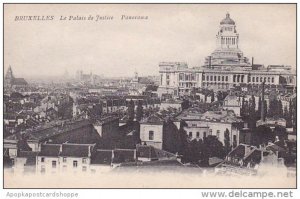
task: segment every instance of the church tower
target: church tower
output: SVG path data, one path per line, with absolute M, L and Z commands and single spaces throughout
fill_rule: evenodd
M 10 87 L 13 82 L 14 78 L 13 72 L 11 67 L 10 65 L 7 71 L 5 76 L 4 81 L 5 86 L 6 86 Z

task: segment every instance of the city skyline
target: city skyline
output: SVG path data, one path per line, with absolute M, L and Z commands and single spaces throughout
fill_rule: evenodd
M 132 76 L 136 70 L 141 76 L 148 75 L 158 75 L 158 63 L 162 61 L 178 61 L 187 62 L 190 67 L 203 65 L 205 57 L 209 55 L 215 48 L 215 37 L 217 33 L 220 20 L 224 18 L 228 11 L 237 24 L 237 30 L 240 35 L 240 48 L 248 58 L 254 57 L 254 62 L 267 66 L 271 64 L 290 65 L 295 69 L 296 57 L 296 33 L 294 5 L 206 5 L 193 5 L 153 5 L 149 6 L 137 5 L 71 5 L 72 9 L 59 5 L 48 6 L 38 5 L 40 9 L 31 10 L 29 5 L 6 5 L 5 11 L 4 34 L 4 70 L 11 66 L 16 76 L 25 77 L 36 76 L 62 76 L 66 70 L 73 77 L 77 70 L 83 70 L 84 73 L 103 74 L 108 77 L 125 76 Z M 90 12 L 92 16 L 113 16 L 114 20 L 90 21 L 74 21 L 63 22 L 59 20 L 61 15 L 83 16 Z M 20 9 L 23 15 L 55 15 L 55 21 L 14 21 L 16 14 L 20 15 Z M 123 16 L 148 16 L 148 19 L 122 20 Z M 280 6 L 280 12 L 276 12 Z

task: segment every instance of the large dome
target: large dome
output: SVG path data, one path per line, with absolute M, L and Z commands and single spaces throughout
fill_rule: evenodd
M 228 12 L 226 15 L 226 19 L 225 17 L 220 23 L 221 25 L 226 24 L 235 25 L 234 19 L 233 21 L 230 17 L 230 15 Z

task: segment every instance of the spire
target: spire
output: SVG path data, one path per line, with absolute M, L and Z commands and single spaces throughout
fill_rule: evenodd
M 6 79 L 12 79 L 10 80 L 14 79 L 14 77 L 12 69 L 10 65 L 9 66 L 9 67 L 6 73 L 5 78 Z

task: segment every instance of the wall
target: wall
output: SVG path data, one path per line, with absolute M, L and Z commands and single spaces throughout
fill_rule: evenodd
M 144 124 L 141 124 L 140 129 L 140 138 L 142 142 L 142 145 L 145 141 L 147 145 L 155 146 L 153 147 L 157 148 L 162 149 L 163 137 L 163 125 Z M 149 131 L 153 131 L 154 133 L 154 138 L 153 140 L 149 140 Z

